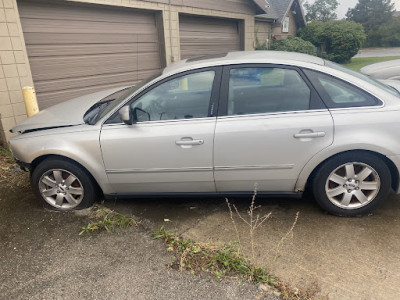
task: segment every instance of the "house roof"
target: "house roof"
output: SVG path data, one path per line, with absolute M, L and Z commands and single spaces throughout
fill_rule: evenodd
M 268 1 L 266 0 L 252 0 L 252 1 L 256 6 L 258 9 L 257 13 L 267 13 L 268 9 Z
M 286 16 L 290 9 L 293 9 L 296 13 L 294 16 L 297 22 L 304 26 L 306 23 L 303 9 L 300 3 L 300 1 L 296 0 L 268 0 L 270 6 L 267 13 L 258 15 L 255 17 L 260 20 L 268 20 L 279 23 L 282 23 L 283 18 Z

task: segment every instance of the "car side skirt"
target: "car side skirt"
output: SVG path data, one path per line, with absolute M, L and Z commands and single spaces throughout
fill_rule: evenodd
M 181 198 L 190 197 L 197 197 L 195 198 L 204 197 L 237 197 L 252 196 L 255 192 L 246 191 L 240 192 L 235 191 L 235 192 L 208 193 L 155 193 L 140 193 L 118 194 L 104 194 L 105 199 L 114 199 L 118 198 L 122 199 L 131 198 L 168 198 L 177 197 Z M 301 192 L 281 192 L 275 191 L 267 192 L 257 191 L 257 196 L 267 197 L 290 198 L 301 198 L 303 193 Z

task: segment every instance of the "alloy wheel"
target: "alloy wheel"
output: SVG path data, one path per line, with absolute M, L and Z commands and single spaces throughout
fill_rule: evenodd
M 356 162 L 351 162 L 342 165 L 335 169 L 328 177 L 325 187 L 325 191 L 328 198 L 334 205 L 344 209 L 357 209 L 366 205 L 373 201 L 379 192 L 381 185 L 380 177 L 376 171 L 370 166 L 364 163 Z
M 66 210 L 74 208 L 78 206 L 82 202 L 84 195 L 84 191 L 83 186 L 79 179 L 75 175 L 68 171 L 60 169 L 53 169 L 49 170 L 42 175 L 39 181 L 39 189 L 40 193 L 45 201 L 52 206 L 60 210 Z

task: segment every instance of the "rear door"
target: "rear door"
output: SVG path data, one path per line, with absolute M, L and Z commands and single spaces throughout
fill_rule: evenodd
M 222 192 L 234 191 L 239 192 L 251 192 L 257 182 L 259 191 L 270 192 L 293 192 L 299 174 L 304 165 L 317 153 L 333 143 L 333 121 L 331 115 L 301 71 L 295 68 L 278 65 L 248 65 L 246 66 L 231 66 L 224 69 L 222 90 L 225 92 L 221 97 L 220 111 L 215 131 L 214 170 L 217 191 Z

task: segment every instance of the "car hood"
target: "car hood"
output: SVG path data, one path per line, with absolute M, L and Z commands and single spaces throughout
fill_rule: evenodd
M 43 110 L 33 116 L 30 117 L 11 129 L 10 132 L 23 132 L 29 130 L 33 130 L 60 127 L 79 125 L 84 123 L 83 117 L 87 110 L 99 101 L 113 93 L 125 88 L 127 87 L 120 87 L 98 92 L 69 100 Z

